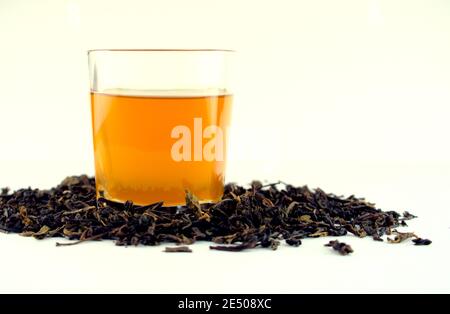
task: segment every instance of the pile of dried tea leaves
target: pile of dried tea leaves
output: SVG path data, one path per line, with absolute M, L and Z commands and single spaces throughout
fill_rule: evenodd
M 350 233 L 360 237 L 370 236 L 377 241 L 383 241 L 382 236 L 393 234 L 394 238 L 387 238 L 390 243 L 398 243 L 410 238 L 415 238 L 415 245 L 429 245 L 431 241 L 419 238 L 414 233 L 400 233 L 394 228 L 407 225 L 405 221 L 416 217 L 406 211 L 401 215 L 394 211 L 383 211 L 362 199 L 352 196 L 345 198 L 326 193 L 320 189 L 310 190 L 307 186 L 300 187 L 279 183 L 264 185 L 256 180 L 247 188 L 233 184 L 226 185 L 224 196 L 220 202 L 200 205 L 193 194 L 187 193 L 185 206 L 177 207 L 163 207 L 161 202 L 140 207 L 129 201 L 123 204 L 96 198 L 94 179 L 84 175 L 67 178 L 56 187 L 49 190 L 29 189 L 21 189 L 9 194 L 8 188 L 2 190 L 0 196 L 0 231 L 19 233 L 24 236 L 32 236 L 38 239 L 49 237 L 63 237 L 79 241 L 63 243 L 58 245 L 70 245 L 89 240 L 112 239 L 118 245 L 156 245 L 169 242 L 187 245 L 199 240 L 211 241 L 219 245 L 209 247 L 216 250 L 235 251 L 258 247 L 276 249 L 283 239 L 290 246 L 301 246 L 302 239 L 329 236 L 336 237 Z M 347 254 L 353 252 L 350 247 L 336 241 L 328 244 L 338 251 Z M 182 246 L 168 249 L 168 252 L 190 252 L 189 248 Z

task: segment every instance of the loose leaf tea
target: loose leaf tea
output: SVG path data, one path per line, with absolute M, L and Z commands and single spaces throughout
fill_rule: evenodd
M 255 238 L 255 240 L 246 242 L 238 245 L 222 246 L 210 246 L 210 249 L 222 251 L 227 251 L 236 252 L 251 248 L 255 248 L 258 244 L 258 242 Z
M 418 238 L 415 234 L 397 232 L 395 228 L 402 226 L 405 221 L 416 217 L 407 212 L 402 215 L 394 211 L 383 211 L 363 199 L 352 196 L 346 198 L 326 193 L 320 189 L 310 190 L 307 186 L 297 187 L 281 182 L 265 185 L 258 181 L 252 182 L 248 188 L 233 184 L 227 184 L 222 198 L 218 203 L 200 204 L 195 196 L 186 190 L 186 205 L 178 207 L 164 207 L 162 202 L 139 206 L 129 201 L 125 203 L 118 203 L 101 198 L 96 200 L 95 179 L 83 175 L 68 177 L 51 190 L 23 189 L 10 193 L 8 189 L 2 189 L 0 196 L 0 231 L 13 232 L 39 239 L 50 237 L 61 237 L 78 241 L 57 244 L 58 246 L 71 245 L 91 240 L 111 239 L 118 245 L 154 245 L 170 242 L 182 245 L 188 245 L 200 240 L 211 241 L 219 245 L 209 247 L 214 250 L 229 251 L 240 251 L 257 247 L 276 249 L 283 239 L 289 246 L 300 246 L 303 239 L 330 236 L 342 236 L 350 233 L 358 237 L 371 236 L 374 240 L 383 241 L 382 237 L 393 233 L 396 237 L 387 241 L 397 243 L 412 237 Z M 332 240 L 329 245 L 343 254 L 351 253 L 351 249 L 348 245 Z M 165 252 L 185 250 L 184 246 L 167 248 Z M 416 245 L 427 245 L 432 241 L 415 239 Z
M 338 240 L 332 240 L 334 241 L 329 241 L 329 243 L 324 245 L 330 247 L 331 247 L 342 255 L 348 255 L 348 254 L 353 252 L 353 250 L 350 245 L 347 244 L 343 242 L 339 242 Z
M 414 233 L 408 232 L 404 233 L 396 231 L 398 230 L 393 230 L 392 233 L 396 236 L 392 239 L 393 238 L 387 238 L 388 242 L 391 243 L 399 243 L 411 238 L 418 238 Z
M 186 252 L 191 253 L 192 251 L 189 247 L 185 246 L 177 246 L 175 247 L 165 247 L 164 253 L 165 252 L 173 253 L 178 252 Z
M 414 242 L 415 245 L 429 245 L 433 242 L 432 241 L 428 239 L 416 238 L 417 239 L 413 239 L 412 242 Z

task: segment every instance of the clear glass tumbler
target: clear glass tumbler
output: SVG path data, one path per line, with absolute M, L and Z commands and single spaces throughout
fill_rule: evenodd
M 191 192 L 202 202 L 217 202 L 223 194 L 226 159 L 227 134 L 231 115 L 232 95 L 229 84 L 230 61 L 233 51 L 224 50 L 125 50 L 92 50 L 88 52 L 89 60 L 92 120 L 97 191 L 97 195 L 111 200 L 124 202 L 130 200 L 137 204 L 147 204 L 163 201 L 165 206 L 185 204 L 185 191 Z

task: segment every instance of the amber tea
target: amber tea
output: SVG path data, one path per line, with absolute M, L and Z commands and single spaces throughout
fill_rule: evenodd
M 140 206 L 162 201 L 164 206 L 176 206 L 186 204 L 186 194 L 193 195 L 202 203 L 219 201 L 223 194 L 226 157 L 227 132 L 231 113 L 232 90 L 230 83 L 230 61 L 233 52 L 228 50 L 202 49 L 101 49 L 88 51 L 89 65 L 92 121 L 96 178 L 96 197 L 118 202 L 130 201 Z
M 232 96 L 224 93 L 220 94 L 199 95 L 194 91 L 171 91 L 159 96 L 157 92 L 141 92 L 137 95 L 131 91 L 110 91 L 106 93 L 91 93 L 92 119 L 93 128 L 97 191 L 109 199 L 121 201 L 131 200 L 139 204 L 147 204 L 164 200 L 164 206 L 184 203 L 185 191 L 189 191 L 203 201 L 218 201 L 223 193 L 227 129 L 229 124 Z

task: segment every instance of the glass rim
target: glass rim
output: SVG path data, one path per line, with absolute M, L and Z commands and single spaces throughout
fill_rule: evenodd
M 162 48 L 162 49 L 157 48 L 155 49 L 93 49 L 87 50 L 88 54 L 96 52 L 217 52 L 230 53 L 234 53 L 237 51 L 230 49 L 166 49 Z

